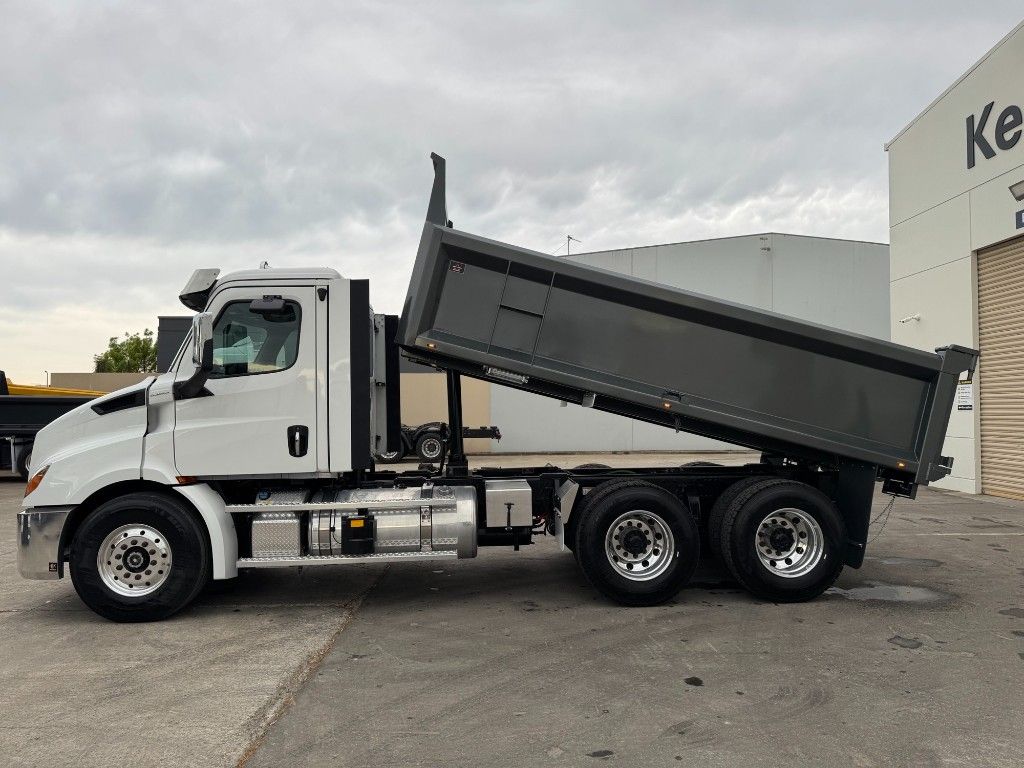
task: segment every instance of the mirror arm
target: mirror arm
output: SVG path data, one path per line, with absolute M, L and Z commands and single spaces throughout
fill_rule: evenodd
M 206 396 L 212 396 L 212 392 L 205 388 L 205 384 L 209 375 L 205 372 L 197 369 L 192 376 L 187 380 L 175 382 L 172 389 L 174 400 L 183 400 Z
M 191 377 L 186 380 L 175 382 L 172 388 L 173 400 L 181 400 L 213 395 L 205 387 L 209 374 L 212 369 L 212 353 L 213 341 L 209 340 L 205 343 L 202 357 L 204 365 L 197 367 Z M 204 363 L 211 361 L 209 365 Z
M 213 394 L 204 387 L 213 368 L 212 316 L 208 313 L 199 313 L 193 320 L 193 363 L 195 367 L 193 374 L 186 380 L 178 381 L 173 384 L 172 393 L 174 400 L 183 400 Z

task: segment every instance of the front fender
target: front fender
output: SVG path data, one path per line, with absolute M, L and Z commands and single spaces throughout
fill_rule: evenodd
M 237 561 L 238 557 L 237 536 L 231 515 L 226 510 L 222 497 L 206 484 L 174 486 L 173 490 L 185 497 L 199 512 L 208 530 L 211 547 L 213 579 L 229 579 L 237 576 Z

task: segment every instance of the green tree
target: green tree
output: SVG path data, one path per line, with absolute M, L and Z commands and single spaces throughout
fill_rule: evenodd
M 124 334 L 124 338 L 110 337 L 106 352 L 94 356 L 95 372 L 155 372 L 157 365 L 157 352 L 152 330 L 144 329 L 143 333 Z

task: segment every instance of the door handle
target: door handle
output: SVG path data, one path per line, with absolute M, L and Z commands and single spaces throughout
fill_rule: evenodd
M 291 456 L 296 457 L 301 457 L 307 454 L 308 448 L 308 442 L 309 430 L 307 426 L 301 425 L 294 425 L 287 428 L 288 449 Z

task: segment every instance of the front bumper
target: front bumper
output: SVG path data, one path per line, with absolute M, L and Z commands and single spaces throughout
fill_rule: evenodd
M 59 579 L 63 571 L 60 560 L 60 539 L 64 524 L 73 507 L 43 507 L 23 510 L 18 515 L 17 559 L 19 572 L 22 577 L 32 579 Z

